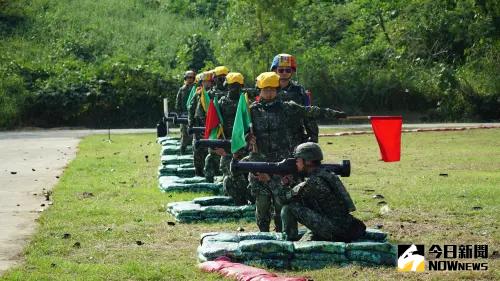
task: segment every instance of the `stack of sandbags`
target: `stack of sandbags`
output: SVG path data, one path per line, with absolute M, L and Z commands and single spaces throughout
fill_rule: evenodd
M 213 260 L 220 256 L 226 256 L 236 261 L 240 261 L 248 264 L 278 268 L 288 268 L 291 255 L 293 255 L 293 243 L 284 240 L 281 233 L 260 232 L 246 233 L 216 233 L 210 233 L 202 234 L 201 239 L 201 244 L 198 248 L 198 259 L 201 261 Z
M 181 153 L 180 148 L 180 144 L 166 144 L 168 145 L 163 145 L 161 149 L 161 155 L 176 155 Z M 187 146 L 186 149 L 185 154 L 192 154 L 192 151 L 191 146 Z
M 159 177 L 164 176 L 168 176 L 189 177 L 194 177 L 195 175 L 195 169 L 193 163 L 185 163 L 187 164 L 171 165 L 160 165 L 158 168 L 158 175 Z
M 395 265 L 397 256 L 395 246 L 385 241 L 387 235 L 379 230 L 367 229 L 367 233 L 361 242 L 346 243 L 342 242 L 316 241 L 306 241 L 290 242 L 285 240 L 282 234 L 278 233 L 259 232 L 255 233 L 208 233 L 202 235 L 201 244 L 198 248 L 198 259 L 203 262 L 209 260 L 214 260 L 219 255 L 224 255 L 229 257 L 233 260 L 249 264 L 255 264 L 268 267 L 302 269 L 316 269 L 331 265 L 344 265 L 352 263 L 371 266 L 384 265 Z M 374 241 L 366 241 L 370 238 L 374 238 Z
M 186 223 L 191 222 L 203 222 L 226 221 L 230 221 L 243 219 L 249 221 L 253 221 L 255 218 L 255 206 L 251 205 L 235 206 L 233 199 L 227 196 L 210 196 L 206 197 L 200 197 L 190 201 L 168 203 L 166 207 L 167 212 L 173 215 L 177 221 Z
M 162 155 L 161 158 L 161 164 L 164 165 L 175 165 L 184 164 L 193 163 L 193 156 L 189 154 L 185 154 L 187 155 Z
M 197 177 L 183 178 L 176 176 L 160 176 L 159 179 L 159 189 L 165 192 L 177 191 L 200 192 L 211 192 L 216 194 L 221 192 L 222 188 L 222 184 L 220 180 L 213 183 L 206 182 L 206 179 L 203 177 Z
M 173 202 L 167 204 L 167 211 L 173 215 L 178 222 L 187 222 L 198 221 L 202 219 L 201 210 L 201 205 L 197 204 L 196 204 L 189 201 L 185 202 Z
M 157 143 L 163 146 L 164 145 L 179 145 L 180 143 L 180 138 L 176 137 L 164 136 L 166 137 L 161 137 L 157 138 Z

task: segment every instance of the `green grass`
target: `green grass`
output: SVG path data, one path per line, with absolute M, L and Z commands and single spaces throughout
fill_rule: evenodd
M 222 280 L 217 275 L 202 273 L 196 267 L 195 253 L 200 233 L 212 231 L 235 231 L 241 225 L 249 232 L 258 228 L 251 223 L 187 224 L 167 225 L 174 219 L 164 212 L 164 206 L 167 202 L 192 199 L 203 194 L 185 193 L 167 194 L 159 192 L 157 186 L 156 171 L 159 161 L 159 148 L 152 135 L 115 135 L 113 144 L 105 142 L 102 136 L 89 136 L 80 143 L 78 154 L 66 170 L 54 190 L 53 205 L 41 215 L 37 232 L 25 250 L 25 263 L 3 275 L 2 280 Z M 351 177 L 343 179 L 358 208 L 355 215 L 361 218 L 370 226 L 381 223 L 394 243 L 423 243 L 428 247 L 432 244 L 489 244 L 489 255 L 500 246 L 498 229 L 500 197 L 500 129 L 455 132 L 403 134 L 403 161 L 395 163 L 378 162 L 378 148 L 373 135 L 366 135 L 320 139 L 328 162 L 351 159 L 353 171 Z M 498 271 L 499 259 L 488 259 L 489 268 L 488 272 L 438 273 L 403 274 L 396 272 L 395 268 L 331 267 L 320 270 L 286 273 L 293 276 L 306 275 L 318 280 L 344 280 L 348 278 L 375 280 L 379 279 L 442 280 L 470 279 L 494 280 L 500 278 Z M 392 211 L 386 215 L 380 215 L 377 200 L 370 198 L 375 194 L 382 194 Z M 84 198 L 83 192 L 92 192 L 94 197 Z M 62 239 L 64 233 L 71 233 L 70 239 Z M 474 211 L 473 206 L 481 206 L 482 210 Z M 74 247 L 75 242 L 80 242 L 81 248 Z M 140 246 L 135 243 L 139 240 L 145 243 Z M 145 155 L 149 155 L 150 162 L 145 161 Z M 448 177 L 438 176 L 448 172 Z

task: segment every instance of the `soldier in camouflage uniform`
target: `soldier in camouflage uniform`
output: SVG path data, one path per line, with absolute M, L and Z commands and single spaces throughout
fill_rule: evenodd
M 262 161 L 275 162 L 291 156 L 293 150 L 290 141 L 291 132 L 290 128 L 294 127 L 295 118 L 341 118 L 345 117 L 345 113 L 326 108 L 322 108 L 310 106 L 305 107 L 292 102 L 283 102 L 277 98 L 277 90 L 279 86 L 279 76 L 273 72 L 267 72 L 260 74 L 257 78 L 257 86 L 260 90 L 260 100 L 251 104 L 250 111 L 253 129 L 253 133 L 249 134 L 248 141 L 251 145 L 256 145 L 260 160 L 250 159 L 253 161 Z M 274 219 L 276 231 L 281 231 L 281 219 L 280 214 L 282 205 L 279 197 L 279 193 L 282 188 L 281 178 L 275 175 L 271 176 L 266 174 L 259 173 L 249 175 L 250 188 L 256 199 L 256 220 L 260 231 L 269 231 L 272 206 L 275 211 Z
M 198 80 L 202 82 L 202 86 L 197 89 L 196 94 L 192 100 L 190 106 L 188 114 L 188 126 L 191 127 L 197 126 L 200 127 L 205 127 L 205 110 L 201 103 L 201 95 L 203 92 L 202 90 L 208 91 L 212 86 L 213 76 L 213 72 L 207 71 L 200 74 Z M 195 174 L 198 176 L 204 176 L 203 171 L 205 163 L 205 159 L 207 155 L 207 149 L 202 148 L 194 149 L 194 142 L 197 136 L 193 135 L 193 158 L 195 169 Z
M 228 68 L 224 66 L 216 66 L 212 71 L 214 75 L 213 78 L 214 85 L 213 86 L 208 93 L 212 100 L 216 96 L 218 100 L 225 95 L 226 91 L 225 82 L 226 76 L 229 72 Z M 213 182 L 215 176 L 220 174 L 219 168 L 221 157 L 209 148 L 208 153 L 205 159 L 204 172 L 206 178 L 208 182 Z
M 194 85 L 195 75 L 196 75 L 194 71 L 186 71 L 184 75 L 184 85 L 179 88 L 176 99 L 175 108 L 178 114 L 187 114 L 187 101 L 190 93 Z M 191 141 L 187 132 L 187 127 L 184 123 L 180 125 L 181 141 L 181 146 L 180 148 L 181 154 L 185 154 L 186 147 Z
M 271 70 L 277 73 L 280 77 L 280 86 L 278 96 L 282 101 L 293 101 L 298 104 L 305 106 L 309 105 L 309 99 L 305 92 L 304 87 L 297 83 L 291 80 L 292 75 L 296 72 L 297 69 L 295 57 L 288 54 L 279 54 L 275 56 L 271 65 Z M 311 118 L 307 118 L 297 123 L 293 134 L 294 139 L 292 141 L 294 142 L 293 146 L 296 146 L 306 141 L 318 142 L 319 129 L 316 120 Z
M 296 159 L 297 170 L 308 178 L 303 182 L 290 189 L 284 189 L 281 195 L 282 201 L 287 203 L 281 210 L 281 216 L 283 224 L 283 229 L 287 236 L 287 239 L 293 241 L 298 239 L 298 222 L 309 228 L 311 235 L 306 236 L 312 240 L 335 241 L 349 242 L 358 239 L 364 235 L 366 227 L 363 222 L 352 216 L 350 212 L 354 211 L 355 207 L 348 193 L 339 178 L 333 173 L 325 169 L 320 167 L 323 156 L 321 149 L 318 144 L 311 142 L 300 144 L 295 150 L 294 155 Z
M 221 156 L 220 165 L 220 169 L 224 176 L 223 186 L 224 188 L 225 194 L 233 198 L 236 205 L 244 205 L 248 203 L 248 201 L 253 201 L 248 188 L 248 182 L 246 174 L 234 174 L 230 172 L 230 163 L 233 157 L 240 159 L 242 155 L 236 153 L 234 156 L 220 148 L 215 150 L 216 153 Z M 221 116 L 222 114 L 224 135 L 226 139 L 230 139 L 232 134 L 233 126 L 242 87 L 243 87 L 244 79 L 240 73 L 232 72 L 227 74 L 226 79 L 226 83 L 228 90 L 227 94 L 221 98 L 219 102 Z

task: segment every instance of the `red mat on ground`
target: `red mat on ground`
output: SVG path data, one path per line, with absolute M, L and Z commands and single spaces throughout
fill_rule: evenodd
M 225 257 L 220 257 L 213 261 L 209 261 L 199 264 L 198 266 L 202 271 L 218 273 L 223 276 L 231 278 L 238 281 L 308 281 L 308 279 L 304 277 L 280 277 L 263 269 L 258 268 L 238 263 L 231 262 L 229 258 Z

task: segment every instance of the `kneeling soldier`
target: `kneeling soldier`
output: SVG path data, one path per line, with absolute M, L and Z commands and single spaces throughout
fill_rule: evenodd
M 321 149 L 317 143 L 308 142 L 299 145 L 295 150 L 294 155 L 296 159 L 296 164 L 298 172 L 309 178 L 303 182 L 290 189 L 284 191 L 282 195 L 283 199 L 287 204 L 282 207 L 281 212 L 281 217 L 283 225 L 283 230 L 286 234 L 288 240 L 298 240 L 298 222 L 307 227 L 312 233 L 312 240 L 335 241 L 340 241 L 347 242 L 358 239 L 364 235 L 366 227 L 363 222 L 352 216 L 350 212 L 354 211 L 355 207 L 350 197 L 338 176 L 327 170 L 320 167 L 323 156 Z

